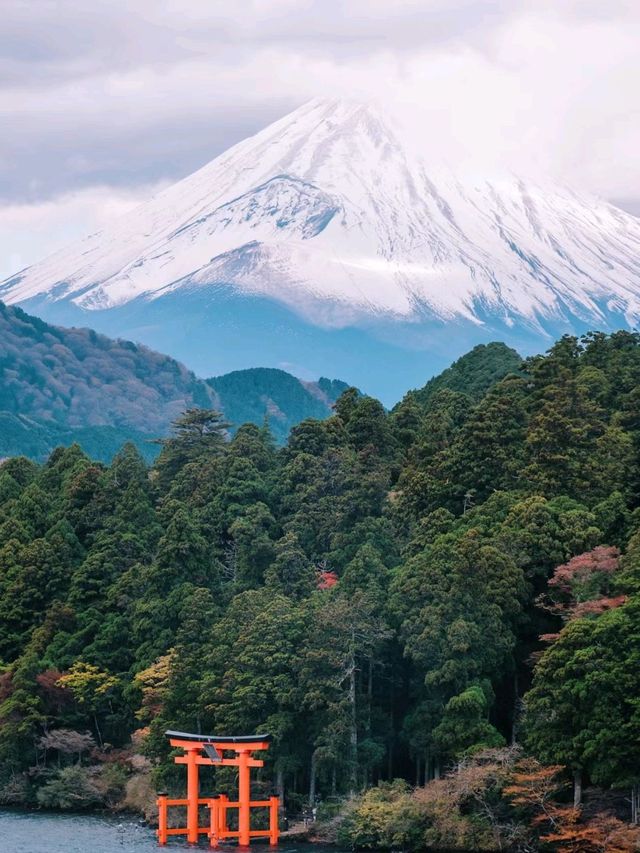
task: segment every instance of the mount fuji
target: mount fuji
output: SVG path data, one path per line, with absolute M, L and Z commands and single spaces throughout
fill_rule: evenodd
M 305 378 L 336 374 L 389 403 L 477 343 L 500 339 L 526 353 L 543 350 L 561 333 L 634 327 L 640 316 L 640 220 L 607 203 L 558 186 L 532 182 L 516 177 L 467 179 L 444 168 L 433 168 L 399 134 L 391 121 L 371 106 L 341 101 L 314 100 L 242 142 L 102 230 L 1 282 L 0 300 L 17 304 L 51 322 L 88 326 L 108 334 L 135 339 L 173 355 L 204 376 L 252 366 L 282 367 Z

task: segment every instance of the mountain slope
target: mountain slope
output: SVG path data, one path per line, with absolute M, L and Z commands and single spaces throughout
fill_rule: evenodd
M 211 407 L 216 399 L 207 385 L 173 359 L 127 341 L 114 341 L 87 329 L 65 329 L 49 325 L 17 308 L 0 304 L 0 411 L 3 416 L 0 438 L 0 456 L 20 452 L 37 457 L 45 456 L 55 445 L 77 440 L 101 458 L 109 457 L 125 440 L 133 440 L 150 456 L 153 452 L 146 443 L 147 438 L 165 434 L 172 420 L 189 406 Z
M 467 394 L 474 403 L 479 402 L 489 389 L 508 374 L 520 372 L 524 361 L 516 351 L 499 342 L 493 342 L 486 345 L 479 345 L 457 360 L 440 374 L 429 380 L 424 387 L 409 392 L 403 400 L 409 399 L 423 408 L 428 406 L 430 400 L 437 392 L 446 389 Z
M 5 411 L 0 411 L 0 459 L 16 456 L 24 456 L 37 461 L 44 461 L 56 447 L 67 447 L 75 443 L 79 444 L 89 457 L 104 462 L 110 461 L 126 442 L 133 442 L 146 460 L 151 463 L 157 455 L 159 449 L 156 445 L 149 443 L 152 436 L 141 431 L 127 427 L 101 426 L 68 428 L 51 422 L 46 419 L 39 419 Z
M 0 457 L 21 454 L 43 459 L 56 445 L 78 441 L 94 458 L 110 459 L 124 441 L 133 440 L 149 459 L 157 451 L 147 440 L 167 434 L 172 420 L 188 407 L 222 408 L 228 418 L 238 424 L 248 420 L 261 424 L 268 414 L 276 438 L 283 442 L 291 426 L 307 417 L 328 417 L 332 403 L 343 388 L 343 383 L 305 383 L 279 370 L 277 380 L 253 370 L 204 382 L 172 358 L 123 340 L 112 340 L 87 329 L 65 329 L 47 324 L 17 308 L 0 304 Z
M 316 375 L 324 371 L 343 333 L 365 351 L 346 378 L 389 401 L 415 380 L 378 374 L 409 350 L 422 378 L 474 344 L 500 338 L 527 351 L 540 350 L 562 332 L 635 325 L 640 315 L 640 221 L 608 204 L 556 186 L 539 185 L 511 176 L 479 180 L 425 164 L 384 116 L 368 106 L 338 101 L 312 101 L 219 157 L 103 230 L 0 283 L 0 298 L 25 305 L 38 314 L 60 322 L 88 323 L 112 334 L 124 334 L 155 345 L 165 335 L 173 353 L 199 372 L 211 373 L 225 356 L 224 370 L 252 366 L 244 360 L 245 348 L 256 346 L 254 325 L 262 325 L 260 363 L 276 367 L 288 363 Z M 235 346 L 226 354 L 220 339 L 231 339 Z
M 237 426 L 246 422 L 258 423 L 266 419 L 272 432 L 277 440 L 284 442 L 291 428 L 306 418 L 325 419 L 331 412 L 331 406 L 349 386 L 344 382 L 322 378 L 317 382 L 304 382 L 281 370 L 265 368 L 256 368 L 234 372 L 207 380 L 208 384 L 216 393 L 220 408 L 224 411 L 228 420 Z

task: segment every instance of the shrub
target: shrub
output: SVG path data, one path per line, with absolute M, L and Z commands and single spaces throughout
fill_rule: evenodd
M 344 806 L 344 801 L 337 799 L 328 800 L 318 803 L 317 808 L 317 820 L 320 822 L 327 822 L 332 820 L 340 814 Z
M 90 773 L 86 768 L 78 766 L 69 766 L 57 772 L 37 793 L 37 801 L 41 806 L 66 810 L 83 809 L 102 804 L 103 798 Z
M 410 789 L 404 780 L 395 780 L 391 782 L 384 782 L 364 793 L 361 797 L 350 801 L 347 805 L 343 821 L 338 832 L 338 842 L 358 848 L 367 848 L 372 849 L 390 846 L 389 837 L 395 823 L 394 817 L 397 812 L 409 808 L 410 800 Z
M 29 781 L 26 773 L 20 773 L 11 776 L 4 785 L 0 786 L 0 805 L 6 806 L 19 805 L 25 804 L 29 799 Z
M 508 805 L 501 795 L 502 789 L 508 780 L 516 753 L 509 749 L 489 749 L 461 761 L 453 771 L 441 780 L 434 780 L 424 787 L 412 791 L 404 781 L 396 780 L 391 783 L 383 783 L 348 803 L 338 835 L 338 842 L 357 848 L 402 849 L 416 851 L 434 849 L 459 849 L 485 851 L 500 849 L 506 838 L 513 838 L 514 831 Z
M 125 789 L 129 775 L 126 768 L 120 763 L 113 762 L 106 764 L 101 768 L 100 772 L 95 781 L 96 786 L 101 793 L 102 797 L 107 805 L 112 807 L 120 802 L 123 798 L 125 793 Z

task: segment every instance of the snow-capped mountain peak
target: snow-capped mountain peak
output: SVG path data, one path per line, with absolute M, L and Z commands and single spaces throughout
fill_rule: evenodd
M 54 304 L 91 312 L 85 323 L 94 326 L 97 315 L 139 300 L 149 303 L 183 293 L 209 298 L 218 291 L 271 300 L 316 326 L 346 328 L 399 323 L 467 323 L 479 328 L 524 326 L 537 335 L 562 327 L 634 324 L 640 315 L 640 221 L 606 203 L 557 186 L 533 184 L 521 178 L 463 178 L 423 160 L 380 111 L 368 105 L 336 100 L 314 100 L 230 149 L 193 174 L 155 196 L 107 228 L 0 283 L 0 300 L 37 303 L 41 314 Z

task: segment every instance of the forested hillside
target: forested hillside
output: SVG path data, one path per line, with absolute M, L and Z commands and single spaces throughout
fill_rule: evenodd
M 261 425 L 267 420 L 272 434 L 279 444 L 285 443 L 291 428 L 307 418 L 324 419 L 330 415 L 332 406 L 343 391 L 349 387 L 346 383 L 321 377 L 317 382 L 305 382 L 282 370 L 270 368 L 253 368 L 233 372 L 206 380 L 217 396 L 217 407 L 232 424 L 240 425 L 248 422 Z
M 351 812 L 343 830 L 351 843 L 419 849 L 435 845 L 489 850 L 519 822 L 533 833 L 596 833 L 592 812 L 561 820 L 551 809 L 553 794 L 575 775 L 577 786 L 608 791 L 620 818 L 629 821 L 640 775 L 640 335 L 623 332 L 562 339 L 546 355 L 528 359 L 481 395 L 460 385 L 408 397 L 390 414 L 374 399 L 347 389 L 328 420 L 307 420 L 294 428 L 285 447 L 277 448 L 267 429 L 247 424 L 226 442 L 220 418 L 208 410 L 184 415 L 151 470 L 130 444 L 108 466 L 94 462 L 77 447 L 56 451 L 43 466 L 15 457 L 0 466 L 0 797 L 6 802 L 68 803 L 69 788 L 83 793 L 77 803 L 142 800 L 143 783 L 173 787 L 181 780 L 168 760 L 165 728 L 233 734 L 268 730 L 275 735 L 262 778 L 275 780 L 291 805 L 321 796 L 324 801 L 397 776 L 420 784 L 456 765 L 465 790 L 443 779 L 413 796 L 400 785 L 376 788 Z
M 129 341 L 111 339 L 87 329 L 51 326 L 17 308 L 0 304 L 0 458 L 22 454 L 42 462 L 55 447 L 78 442 L 92 458 L 109 462 L 125 441 L 133 441 L 149 463 L 157 456 L 157 447 L 149 439 L 169 434 L 171 421 L 188 407 L 215 407 L 224 410 L 232 429 L 247 421 L 261 424 L 268 418 L 277 441 L 283 444 L 291 427 L 306 417 L 327 417 L 338 394 L 347 387 L 344 383 L 325 379 L 306 383 L 281 370 L 242 370 L 204 382 L 175 360 Z
M 403 403 L 413 402 L 425 407 L 435 394 L 446 389 L 464 393 L 475 402 L 479 401 L 494 384 L 510 373 L 518 373 L 522 365 L 522 358 L 515 350 L 499 342 L 478 345 L 453 363 L 450 367 L 428 381 L 424 387 L 408 392 Z
M 175 360 L 127 341 L 113 340 L 87 329 L 65 329 L 47 324 L 17 308 L 0 304 L 0 415 L 3 427 L 0 436 L 0 457 L 22 453 L 34 458 L 44 458 L 56 446 L 78 440 L 99 458 L 109 458 L 124 441 L 133 440 L 150 459 L 156 455 L 146 439 L 167 433 L 171 421 L 189 406 L 212 406 L 215 398 L 208 386 Z

